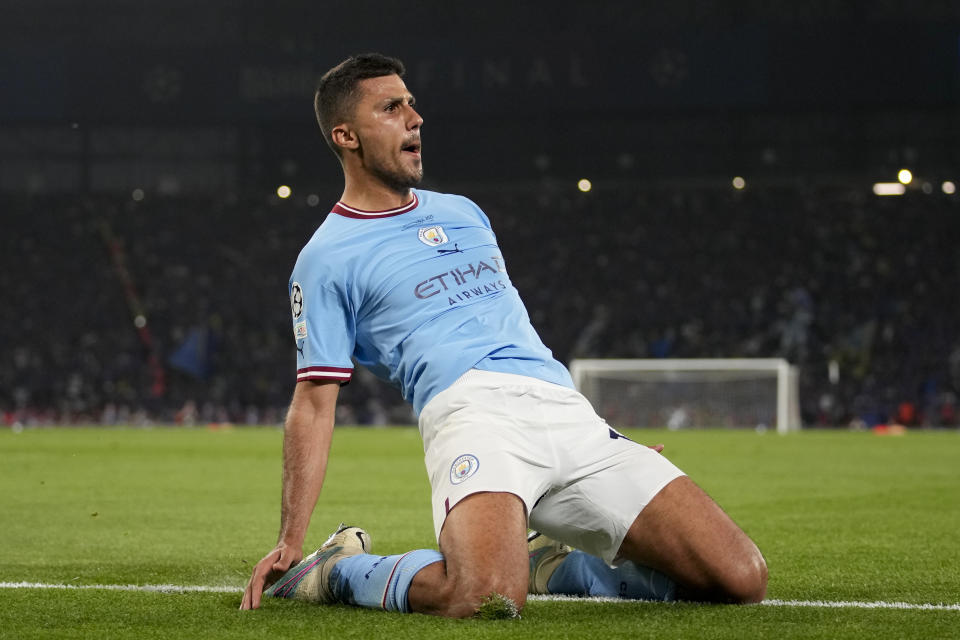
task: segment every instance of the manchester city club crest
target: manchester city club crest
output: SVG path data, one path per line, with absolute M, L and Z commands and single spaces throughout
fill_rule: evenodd
M 420 241 L 429 246 L 437 246 L 448 242 L 448 238 L 441 225 L 435 225 L 433 226 L 420 228 L 418 231 L 418 237 Z
M 451 467 L 450 474 L 450 482 L 453 484 L 460 484 L 476 473 L 479 467 L 479 461 L 477 457 L 471 454 L 464 454 L 455 459 Z

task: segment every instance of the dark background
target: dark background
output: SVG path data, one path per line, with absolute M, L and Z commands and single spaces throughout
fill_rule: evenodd
M 341 175 L 312 118 L 312 91 L 320 73 L 350 54 L 373 49 L 402 58 L 424 117 L 425 187 L 466 193 L 490 213 L 537 327 L 558 356 L 786 356 L 802 367 L 806 422 L 830 424 L 897 419 L 918 424 L 951 423 L 940 414 L 960 388 L 960 337 L 957 332 L 957 206 L 940 184 L 959 178 L 960 3 L 940 1 L 580 3 L 303 1 L 0 1 L 0 193 L 4 231 L 0 406 L 9 422 L 106 420 L 124 410 L 145 419 L 182 419 L 184 404 L 193 401 L 204 418 L 276 420 L 292 387 L 283 289 L 296 252 L 339 194 Z M 345 392 L 344 404 L 363 422 L 379 411 L 406 418 L 390 393 L 364 382 Z M 903 166 L 918 176 L 903 198 L 881 202 L 869 192 L 873 181 L 892 181 Z M 193 338 L 203 341 L 192 370 L 171 360 Z M 802 349 L 783 337 L 793 321 L 807 332 Z M 597 185 L 588 198 L 572 187 L 583 176 Z M 290 185 L 294 196 L 282 202 L 272 194 L 280 183 Z M 842 363 L 840 383 L 827 376 L 830 361 Z M 730 189 L 733 175 L 746 177 L 746 191 Z M 913 417 L 897 415 L 904 402 L 915 406 Z M 137 314 L 148 320 L 147 328 L 130 326 Z
M 905 163 L 934 175 L 957 164 L 958 8 L 957 2 L 740 2 L 602 3 L 486 2 L 475 5 L 440 2 L 278 2 L 261 0 L 188 2 L 5 0 L 0 30 L 4 187 L 88 190 L 160 186 L 198 192 L 295 179 L 301 186 L 337 180 L 336 164 L 321 146 L 310 99 L 318 75 L 347 55 L 373 49 L 404 58 L 425 117 L 433 180 L 526 179 L 544 172 L 573 176 L 588 169 L 636 179 L 724 175 L 734 172 L 779 176 L 801 172 L 823 176 L 872 171 L 879 177 Z

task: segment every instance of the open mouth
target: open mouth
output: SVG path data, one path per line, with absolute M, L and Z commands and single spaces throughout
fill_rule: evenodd
M 417 142 L 413 142 L 403 146 L 402 151 L 419 155 L 421 150 L 421 144 L 418 140 Z

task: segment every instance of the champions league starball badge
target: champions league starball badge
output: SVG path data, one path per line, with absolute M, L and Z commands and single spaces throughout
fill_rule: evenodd
M 304 304 L 302 289 L 298 282 L 293 282 L 291 286 L 291 308 L 294 320 L 299 319 L 303 312 Z
M 464 454 L 455 459 L 451 467 L 450 474 L 450 482 L 453 484 L 460 484 L 476 473 L 479 467 L 479 462 L 477 457 L 471 454 Z

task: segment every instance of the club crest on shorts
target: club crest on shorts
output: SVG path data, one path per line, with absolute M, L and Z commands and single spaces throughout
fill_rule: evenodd
M 418 237 L 420 241 L 429 246 L 437 246 L 448 242 L 448 238 L 441 225 L 435 225 L 433 226 L 420 228 L 418 231 Z
M 471 454 L 464 454 L 455 459 L 450 470 L 450 482 L 453 484 L 460 484 L 475 474 L 479 467 L 479 461 L 477 457 Z

